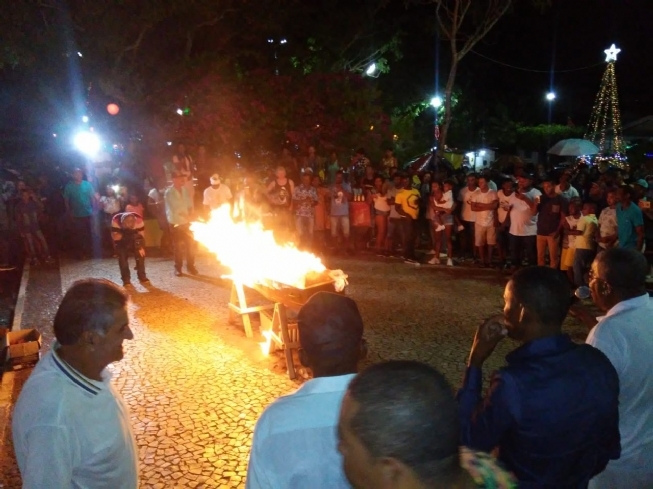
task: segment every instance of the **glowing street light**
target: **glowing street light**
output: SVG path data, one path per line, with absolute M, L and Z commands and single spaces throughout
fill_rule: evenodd
M 183 110 L 180 108 L 179 107 L 176 111 L 177 114 L 181 116 L 183 116 Z
M 546 95 L 546 100 L 550 102 L 554 101 L 556 98 L 556 94 L 553 92 L 548 92 Z
M 95 155 L 100 149 L 101 144 L 99 137 L 95 134 L 91 132 L 86 131 L 82 131 L 77 134 L 74 138 L 74 144 L 77 149 L 82 153 L 89 157 Z
M 430 104 L 432 106 L 435 108 L 438 108 L 442 106 L 443 101 L 441 97 L 440 96 L 436 96 L 431 99 Z
M 84 123 L 88 123 L 89 119 L 88 116 L 84 115 L 82 118 L 82 122 Z
M 366 74 L 369 76 L 371 76 L 375 73 L 377 68 L 375 63 L 371 63 L 366 70 Z

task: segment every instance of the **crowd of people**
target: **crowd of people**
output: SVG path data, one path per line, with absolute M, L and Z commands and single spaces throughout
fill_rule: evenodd
M 592 261 L 589 285 L 594 303 L 606 313 L 591 330 L 585 344 L 576 344 L 561 329 L 570 306 L 571 287 L 562 271 L 542 266 L 525 267 L 512 275 L 505 288 L 503 315 L 491 317 L 476 329 L 462 384 L 456 395 L 444 376 L 433 367 L 414 361 L 384 361 L 358 371 L 368 351 L 363 320 L 354 299 L 325 291 L 313 295 L 297 313 L 301 361 L 314 375 L 294 393 L 279 398 L 266 408 L 255 426 L 246 482 L 248 489 L 291 488 L 429 489 L 436 488 L 535 488 L 648 489 L 653 486 L 653 304 L 646 290 L 647 262 L 642 253 L 631 247 L 612 247 Z M 123 358 L 123 341 L 134 339 L 127 310 L 129 298 L 124 289 L 105 279 L 89 279 L 74 283 L 65 295 L 54 318 L 55 345 L 43 357 L 21 391 L 13 416 L 14 445 L 25 488 L 60 487 L 94 487 L 137 488 L 139 479 L 138 455 L 126 405 L 112 385 L 106 366 Z M 506 335 L 519 344 L 506 358 L 508 364 L 493 374 L 488 392 L 482 396 L 483 364 Z

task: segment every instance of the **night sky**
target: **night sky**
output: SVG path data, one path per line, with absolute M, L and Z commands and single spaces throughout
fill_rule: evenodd
M 653 2 L 646 0 L 554 0 L 551 7 L 542 12 L 527 1 L 519 1 L 514 9 L 501 19 L 490 34 L 476 46 L 475 51 L 499 62 L 538 72 L 519 70 L 486 60 L 472 52 L 461 63 L 460 82 L 471 79 L 473 87 L 481 98 L 506 104 L 514 118 L 533 124 L 546 123 L 548 118 L 548 104 L 544 97 L 550 86 L 558 97 L 553 106 L 553 122 L 565 124 L 569 115 L 579 125 L 586 124 L 605 68 L 605 51 L 613 42 L 622 50 L 617 59 L 616 71 L 623 123 L 653 114 L 653 87 L 651 81 L 653 70 L 652 42 L 650 34 L 653 23 Z M 435 41 L 431 47 L 416 35 L 410 37 L 408 55 L 394 70 L 406 69 L 406 64 L 420 66 L 420 84 L 426 84 L 434 68 Z M 440 46 L 440 85 L 445 84 L 448 66 L 448 46 L 443 42 Z M 570 72 L 555 72 L 551 81 L 551 67 L 556 71 L 577 70 Z M 429 16 L 425 9 L 421 15 Z M 592 66 L 596 66 L 581 70 L 575 69 Z
M 533 125 L 547 123 L 549 104 L 544 98 L 550 87 L 558 96 L 552 106 L 552 123 L 566 124 L 568 116 L 579 126 L 587 123 L 605 66 L 604 50 L 614 43 L 622 50 L 618 57 L 616 68 L 623 124 L 653 114 L 653 86 L 650 79 L 653 68 L 653 42 L 649 40 L 653 19 L 653 0 L 553 0 L 550 8 L 540 11 L 528 0 L 515 0 L 515 6 L 475 48 L 461 62 L 457 84 L 461 90 L 470 90 L 476 100 L 493 107 L 500 103 L 506 107 L 511 120 Z M 435 68 L 438 49 L 435 37 L 427 32 L 435 23 L 434 6 L 405 6 L 404 1 L 392 2 L 383 15 L 386 19 L 399 20 L 405 34 L 402 45 L 403 59 L 390 65 L 390 73 L 382 74 L 377 82 L 388 107 L 429 99 L 435 94 L 436 86 Z M 19 130 L 22 136 L 52 134 L 52 111 L 49 107 L 30 107 L 36 112 L 43 111 L 42 117 L 20 117 L 32 111 L 24 110 L 31 101 L 21 101 L 21 86 L 19 82 L 12 87 L 4 87 L 0 99 L 3 116 L 0 122 L 0 130 L 15 135 Z M 447 77 L 449 55 L 447 42 L 439 42 L 439 86 L 443 87 Z M 505 66 L 501 63 L 516 66 L 524 70 Z

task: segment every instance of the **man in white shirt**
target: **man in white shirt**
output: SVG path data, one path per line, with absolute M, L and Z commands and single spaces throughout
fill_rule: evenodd
M 229 187 L 222 183 L 219 174 L 215 173 L 210 178 L 211 185 L 204 190 L 203 198 L 203 202 L 207 215 L 212 211 L 220 207 L 225 204 L 229 204 L 233 197 Z
M 606 197 L 608 206 L 601 211 L 598 220 L 598 235 L 596 240 L 598 244 L 598 252 L 604 251 L 617 245 L 618 241 L 618 230 L 616 210 L 616 206 L 618 202 L 617 193 L 616 189 L 612 189 L 607 192 Z
M 467 185 L 459 191 L 458 200 L 461 204 L 461 211 L 460 215 L 462 223 L 465 229 L 464 234 L 465 239 L 462 250 L 469 254 L 471 259 L 476 255 L 476 251 L 474 247 L 475 241 L 475 226 L 476 214 L 471 207 L 471 203 L 473 199 L 473 194 L 478 191 L 477 180 L 477 175 L 472 173 L 467 176 Z
M 493 250 L 496 245 L 496 236 L 495 215 L 499 203 L 496 191 L 489 189 L 489 181 L 486 176 L 481 175 L 478 179 L 479 190 L 472 194 L 471 208 L 475 213 L 475 245 L 478 249 L 482 267 L 491 267 Z
M 89 279 L 74 283 L 64 297 L 54 318 L 55 345 L 40 360 L 22 390 L 13 413 L 13 441 L 24 489 L 61 488 L 78 488 L 135 489 L 138 485 L 137 449 L 126 404 L 111 384 L 106 366 L 123 358 L 123 341 L 133 339 L 127 309 L 128 295 L 115 284 L 105 279 Z
M 350 488 L 342 468 L 342 458 L 337 449 L 337 426 L 341 403 L 349 383 L 357 371 L 357 363 L 365 354 L 365 343 L 363 339 L 363 323 L 355 301 L 342 295 L 319 291 L 301 309 L 298 316 L 298 325 L 301 348 L 300 359 L 304 365 L 311 368 L 314 378 L 308 381 L 293 394 L 279 398 L 264 411 L 256 425 L 250 456 L 246 485 L 248 489 L 277 489 L 296 488 L 329 489 Z
M 607 313 L 589 333 L 587 343 L 601 350 L 609 359 L 617 371 L 620 383 L 619 402 L 619 427 L 621 439 L 621 455 L 619 459 L 610 461 L 605 470 L 590 481 L 589 489 L 651 489 L 653 485 L 653 303 L 646 290 L 647 259 L 638 250 L 625 248 L 611 248 L 598 255 L 592 264 L 590 286 L 593 300 L 599 308 Z
M 510 241 L 512 268 L 515 270 L 521 266 L 523 254 L 525 254 L 528 261 L 529 265 L 536 265 L 537 208 L 541 192 L 533 187 L 533 175 L 523 174 L 518 177 L 518 189 L 509 197 L 510 211 Z

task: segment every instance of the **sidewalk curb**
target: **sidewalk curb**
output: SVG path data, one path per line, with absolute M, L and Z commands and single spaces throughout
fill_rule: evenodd
M 12 371 L 8 372 L 3 372 L 2 379 L 0 385 L 0 441 L 4 442 L 6 432 L 8 425 L 9 412 L 12 402 L 11 396 L 13 392 L 15 380 L 15 372 Z M 29 264 L 25 263 L 22 273 L 18 296 L 15 308 L 12 322 L 11 331 L 16 331 L 21 329 L 22 325 L 22 317 L 25 305 L 26 290 L 29 279 L 30 269 Z

